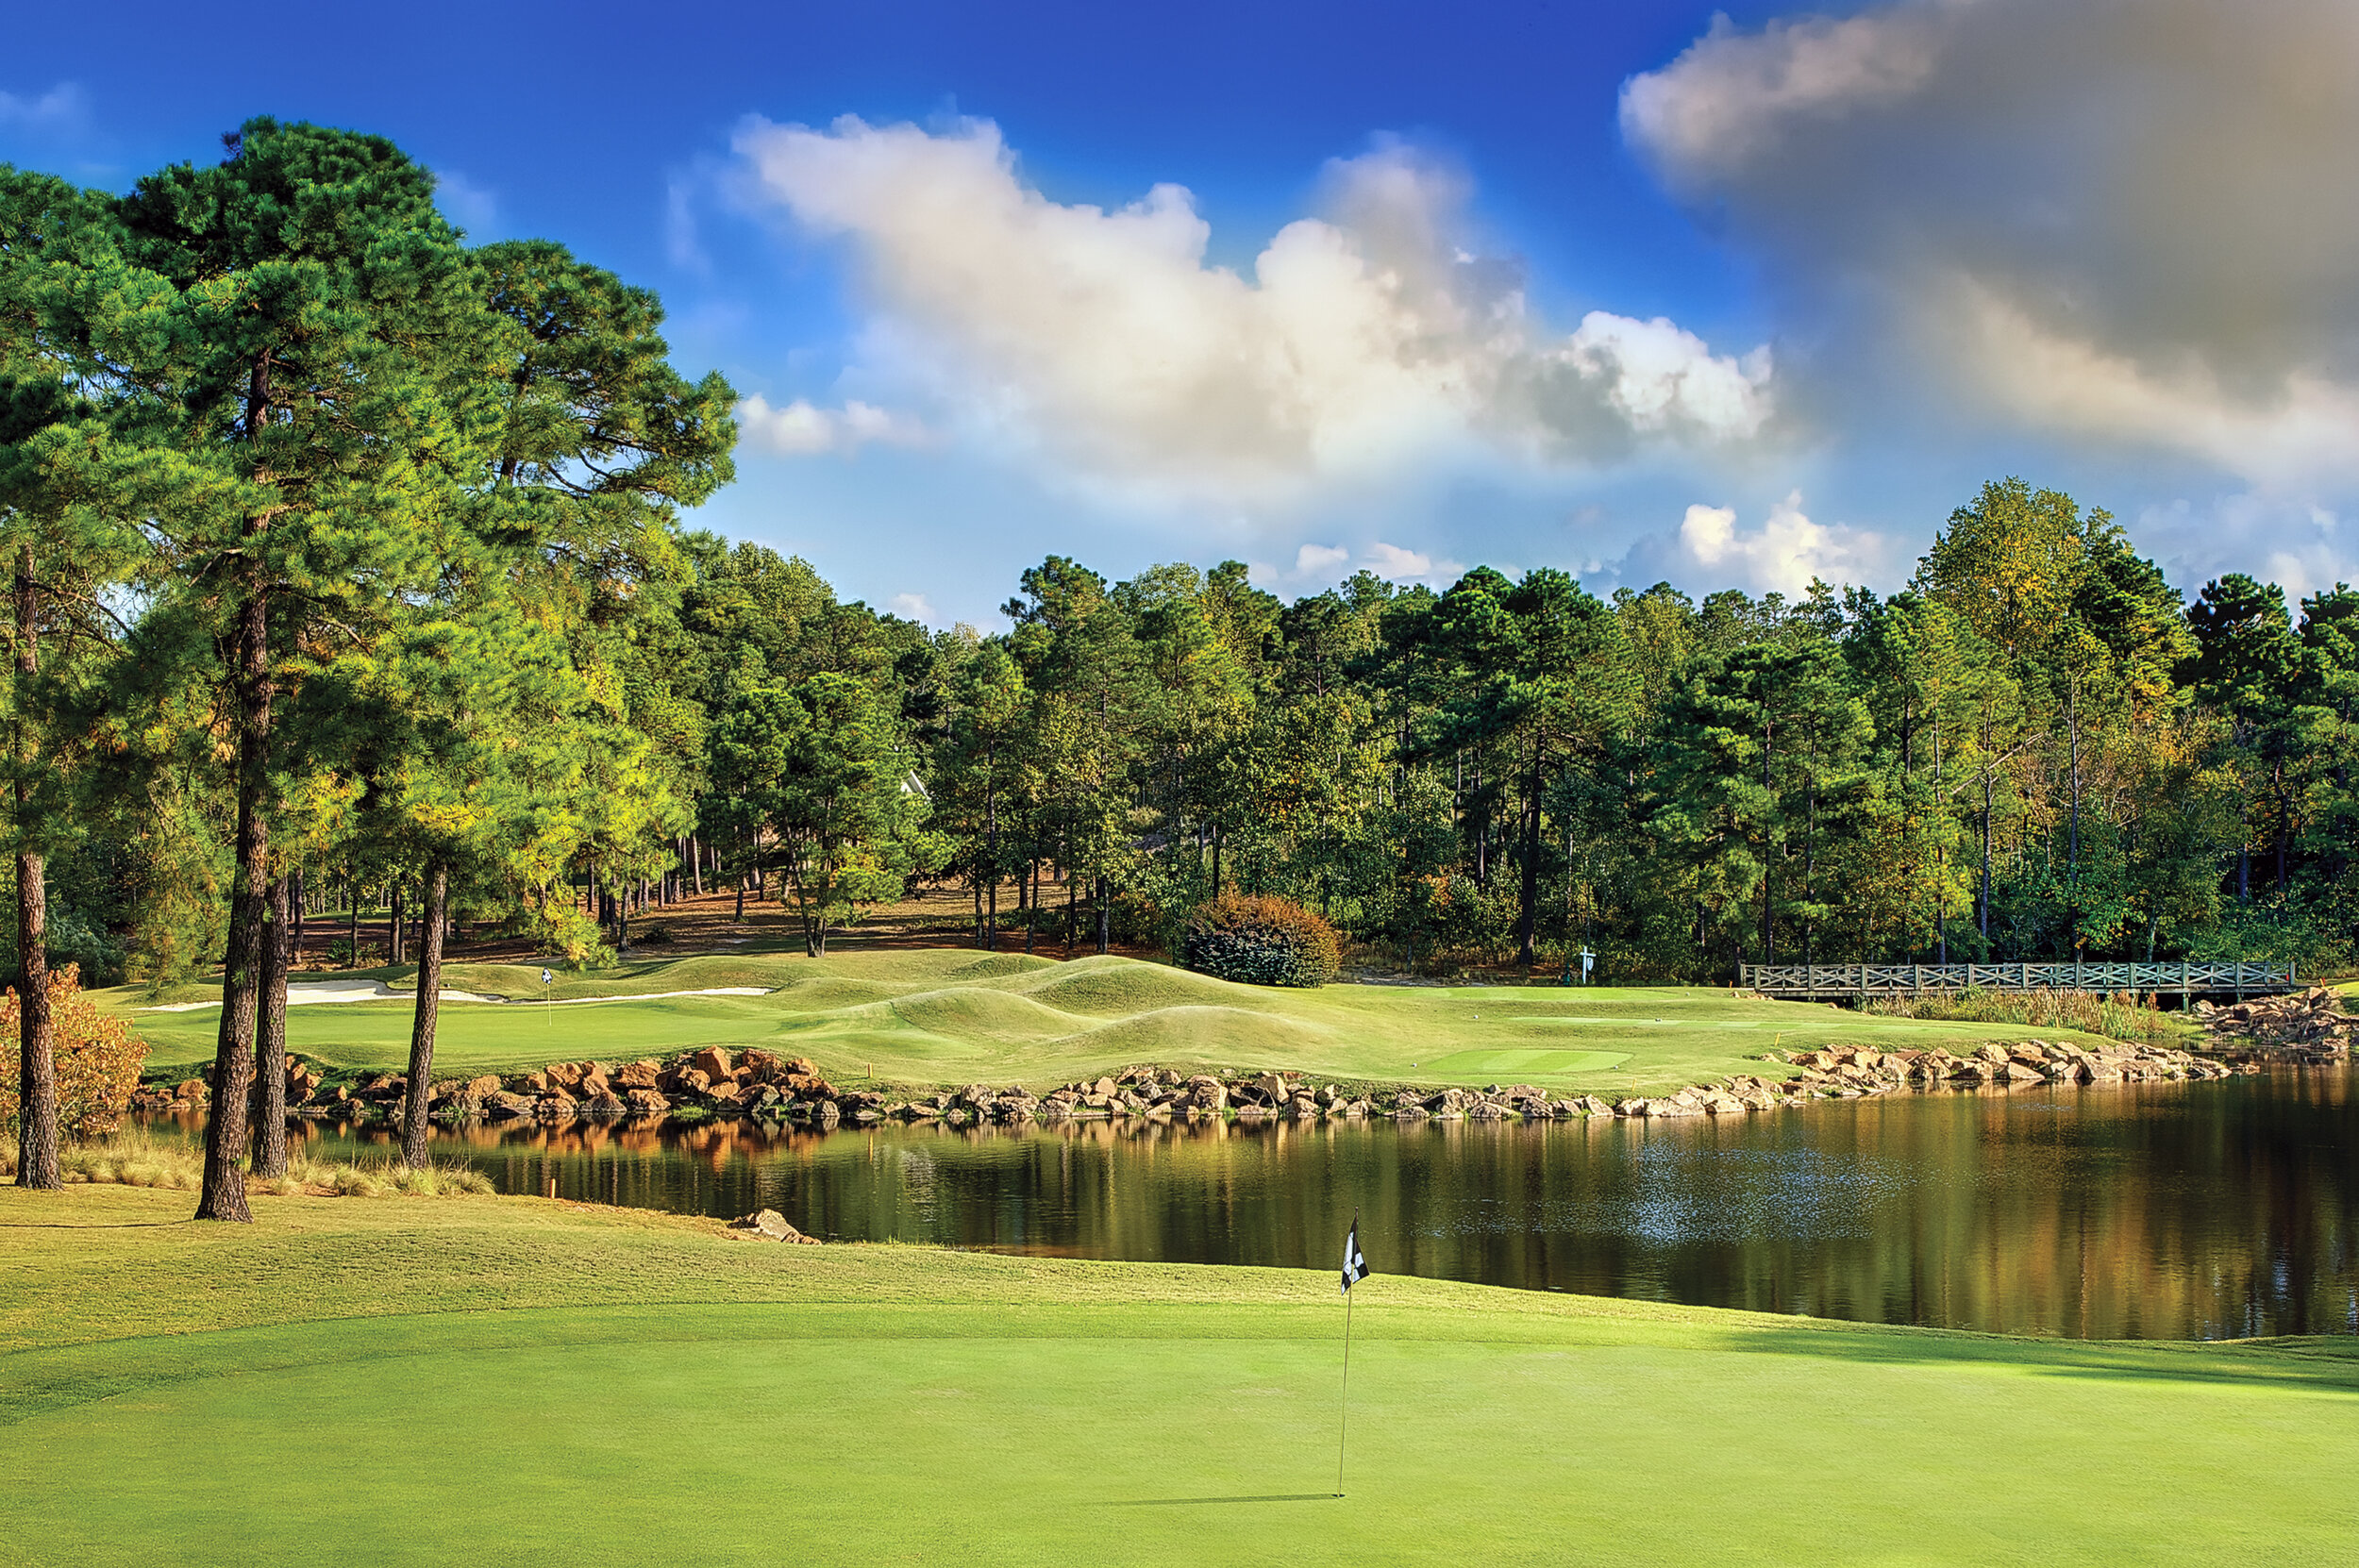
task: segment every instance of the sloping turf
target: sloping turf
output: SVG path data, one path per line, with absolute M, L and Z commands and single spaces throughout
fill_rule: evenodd
M 188 1195 L 104 1188 L 42 1194 L 0 1188 L 0 1564 L 883 1563 L 2334 1563 L 2359 1558 L 2359 1346 L 2343 1340 L 2201 1347 L 2027 1342 L 1528 1293 L 1377 1275 L 1355 1298 L 1347 1498 L 1333 1498 L 1341 1312 L 1330 1274 L 999 1258 L 895 1247 L 793 1248 L 726 1239 L 711 1223 L 522 1200 L 259 1200 L 254 1227 L 183 1224 Z
M 2059 1031 L 1873 1017 L 1822 1005 L 1744 1000 L 1717 989 L 1449 988 L 1338 985 L 1309 992 L 1244 986 L 1115 956 L 1070 961 L 943 949 L 845 952 L 816 960 L 795 955 L 711 955 L 633 963 L 592 976 L 562 975 L 549 993 L 561 1001 L 746 985 L 775 988 L 758 997 L 673 996 L 542 1008 L 538 967 L 453 964 L 444 972 L 449 988 L 515 997 L 511 1005 L 443 1004 L 437 1067 L 452 1073 L 522 1069 L 558 1059 L 627 1059 L 709 1045 L 766 1047 L 811 1057 L 828 1072 L 912 1085 L 978 1079 L 1044 1086 L 1145 1061 L 1182 1068 L 1290 1069 L 1344 1079 L 1476 1084 L 1514 1080 L 1607 1096 L 1661 1090 L 1752 1070 L 1769 1048 L 1865 1043 L 1888 1049 L 2031 1037 L 2076 1038 Z M 287 1026 L 292 1049 L 336 1066 L 398 1068 L 407 1060 L 410 1011 L 399 1000 L 291 1009 Z M 195 1064 L 211 1057 L 216 1014 L 131 1012 L 158 1064 Z M 139 1009 L 152 999 L 130 988 L 104 994 L 113 1009 Z M 360 972 L 406 984 L 407 970 Z

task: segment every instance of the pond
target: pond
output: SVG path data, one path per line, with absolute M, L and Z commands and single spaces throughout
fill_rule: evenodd
M 688 1128 L 477 1126 L 438 1132 L 438 1155 L 463 1159 L 511 1192 L 731 1217 L 766 1206 L 826 1240 L 886 1240 L 1099 1259 L 1329 1267 L 1355 1211 L 1372 1268 L 1500 1285 L 1860 1320 L 2077 1338 L 2213 1338 L 2359 1331 L 2359 1111 L 2350 1068 L 2279 1071 L 2217 1082 L 1892 1095 L 1736 1117 L 1655 1122 L 1267 1124 L 1255 1127 L 1084 1123 L 1011 1130 L 889 1129 L 770 1135 L 749 1122 Z M 297 1129 L 319 1157 L 382 1156 L 389 1134 L 309 1125 Z

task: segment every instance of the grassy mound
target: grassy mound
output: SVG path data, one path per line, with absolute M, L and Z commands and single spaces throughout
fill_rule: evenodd
M 1104 1017 L 1129 1015 L 1164 1008 L 1191 1006 L 1259 1007 L 1264 994 L 1251 988 L 1183 970 L 1110 957 L 1094 957 L 1053 967 L 1053 972 L 1030 972 L 1012 987 L 1046 1005 L 1069 1013 Z
M 812 959 L 797 954 L 710 955 L 633 963 L 595 975 L 563 976 L 553 994 L 595 1004 L 558 1007 L 451 1003 L 443 1008 L 437 1069 L 449 1074 L 527 1069 L 557 1059 L 627 1060 L 709 1046 L 774 1046 L 813 1058 L 827 1073 L 914 1084 L 991 1078 L 1045 1087 L 1138 1060 L 1285 1069 L 1347 1079 L 1479 1084 L 1514 1078 L 1565 1093 L 1649 1093 L 1759 1068 L 1765 1051 L 1842 1045 L 1968 1049 L 1994 1039 L 2094 1040 L 2062 1026 L 1866 1015 L 1820 1005 L 1765 1001 L 1709 989 L 1442 988 L 1335 985 L 1313 991 L 1250 987 L 1114 956 L 1064 962 L 1011 953 L 979 958 L 970 949 L 864 950 Z M 396 1000 L 290 1009 L 290 1047 L 329 1066 L 400 1070 L 408 1056 L 409 1009 Z M 147 1012 L 142 992 L 94 993 L 132 1017 L 159 1070 L 186 1074 L 213 1053 L 215 1014 Z M 531 996 L 539 972 L 513 966 L 453 966 L 453 988 Z M 727 986 L 764 987 L 761 995 L 628 997 Z M 1476 1065 L 1504 1053 L 1534 1052 L 1521 1072 Z
M 1180 1066 L 1228 1065 L 1259 1059 L 1301 1060 L 1332 1044 L 1329 1030 L 1316 1025 L 1228 1007 L 1186 1006 L 1164 1008 L 1111 1021 L 1062 1042 L 1067 1048 L 1110 1062 L 1147 1061 Z
M 2202 1346 L 2027 1342 L 1513 1292 L 1378 1275 L 1355 1293 L 1347 1498 L 1333 1498 L 1341 1312 L 1330 1273 L 1017 1259 L 896 1247 L 793 1247 L 730 1239 L 713 1223 L 516 1199 L 339 1204 L 259 1196 L 256 1226 L 187 1226 L 183 1195 L 84 1187 L 59 1195 L 0 1191 L 0 1414 L 11 1464 L 0 1499 L 0 1560 L 25 1564 L 298 1563 L 335 1554 L 366 1562 L 778 1561 L 948 1563 L 1882 1562 L 2344 1561 L 2359 1545 L 2348 1477 L 2359 1456 L 2359 1349 L 2347 1340 Z

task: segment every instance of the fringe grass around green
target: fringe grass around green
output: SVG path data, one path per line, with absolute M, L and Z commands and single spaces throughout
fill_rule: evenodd
M 248 1176 L 248 1190 L 287 1196 L 324 1195 L 357 1197 L 490 1195 L 495 1189 L 487 1177 L 460 1164 L 439 1161 L 421 1168 L 404 1167 L 389 1159 L 358 1163 L 312 1160 L 292 1152 L 287 1174 L 276 1177 Z M 103 1139 L 67 1144 L 60 1153 L 61 1175 L 66 1182 L 194 1191 L 202 1185 L 203 1146 L 180 1141 L 157 1138 L 134 1128 Z M 0 1151 L 0 1176 L 15 1175 L 16 1150 Z
M 2023 1027 L 2075 1029 L 2130 1043 L 2167 1043 L 2185 1030 L 2183 1016 L 2164 1013 L 2151 996 L 2142 1000 L 2129 992 L 2113 994 L 2083 991 L 2001 991 L 1973 988 L 1952 994 L 1871 1000 L 1865 1010 L 1874 1015 L 1910 1019 L 2016 1025 Z

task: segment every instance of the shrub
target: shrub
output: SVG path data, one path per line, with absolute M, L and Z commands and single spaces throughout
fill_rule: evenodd
M 1340 968 L 1336 931 L 1319 915 L 1280 896 L 1246 896 L 1229 892 L 1198 907 L 1189 915 L 1181 959 L 1187 968 L 1229 980 L 1260 985 L 1315 988 L 1334 979 Z
M 49 973 L 48 993 L 53 1016 L 60 1133 L 71 1138 L 89 1138 L 115 1130 L 136 1087 L 148 1051 L 124 1020 L 104 1016 L 79 986 L 78 966 L 69 963 Z M 20 1106 L 21 1000 L 12 987 L 0 995 L 0 1118 L 13 1141 Z

